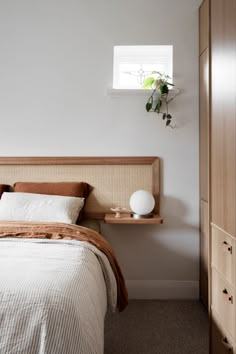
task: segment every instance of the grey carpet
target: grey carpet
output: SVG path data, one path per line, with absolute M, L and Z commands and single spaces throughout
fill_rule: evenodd
M 208 354 L 208 317 L 205 309 L 199 301 L 172 301 L 150 300 L 131 300 L 126 310 L 119 314 L 109 315 L 106 320 L 105 327 L 105 354 Z

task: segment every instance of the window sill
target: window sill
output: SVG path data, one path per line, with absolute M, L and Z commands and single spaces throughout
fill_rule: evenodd
M 118 89 L 110 88 L 106 90 L 107 96 L 115 97 L 128 96 L 149 96 L 152 91 L 151 89 Z
M 151 95 L 152 91 L 152 89 L 120 89 L 108 88 L 106 91 L 107 96 L 114 97 L 140 96 L 144 96 L 148 97 Z M 171 88 L 168 95 L 169 98 L 173 98 L 180 94 L 180 89 L 175 88 Z

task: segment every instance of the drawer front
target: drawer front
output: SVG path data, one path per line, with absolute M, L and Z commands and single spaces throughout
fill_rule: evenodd
M 211 326 L 211 333 L 210 340 L 211 346 L 210 344 L 211 350 L 211 354 L 226 354 L 231 353 L 231 354 L 235 353 L 235 347 L 233 343 L 233 341 L 231 337 L 225 330 L 218 317 L 215 313 L 216 312 L 212 311 Z
M 212 227 L 212 264 L 223 276 L 231 285 L 235 286 L 235 240 L 226 234 L 222 231 L 213 226 Z
M 221 322 L 226 329 L 235 341 L 235 296 L 233 288 L 226 282 L 214 268 L 212 268 L 212 308 L 216 313 L 219 317 Z

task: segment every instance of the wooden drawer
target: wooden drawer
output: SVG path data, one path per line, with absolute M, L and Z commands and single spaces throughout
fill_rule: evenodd
M 221 322 L 226 329 L 235 341 L 235 297 L 234 290 L 220 275 L 212 266 L 212 308 L 220 318 Z
M 223 276 L 231 285 L 235 286 L 235 240 L 216 227 L 212 226 L 212 264 Z
M 218 317 L 214 311 L 212 311 L 211 326 L 211 339 L 210 337 L 211 345 L 211 354 L 223 354 L 232 353 L 230 354 L 236 353 L 235 348 L 232 337 L 225 330 Z

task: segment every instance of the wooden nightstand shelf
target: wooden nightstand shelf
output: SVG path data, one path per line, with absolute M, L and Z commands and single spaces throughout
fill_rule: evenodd
M 150 224 L 148 225 L 155 224 L 162 224 L 163 222 L 163 218 L 156 214 L 154 214 L 152 218 L 148 218 L 138 219 L 133 218 L 130 214 L 120 214 L 122 215 L 118 218 L 117 216 L 116 218 L 114 213 L 107 213 L 109 214 L 105 214 L 104 222 L 108 224 Z

